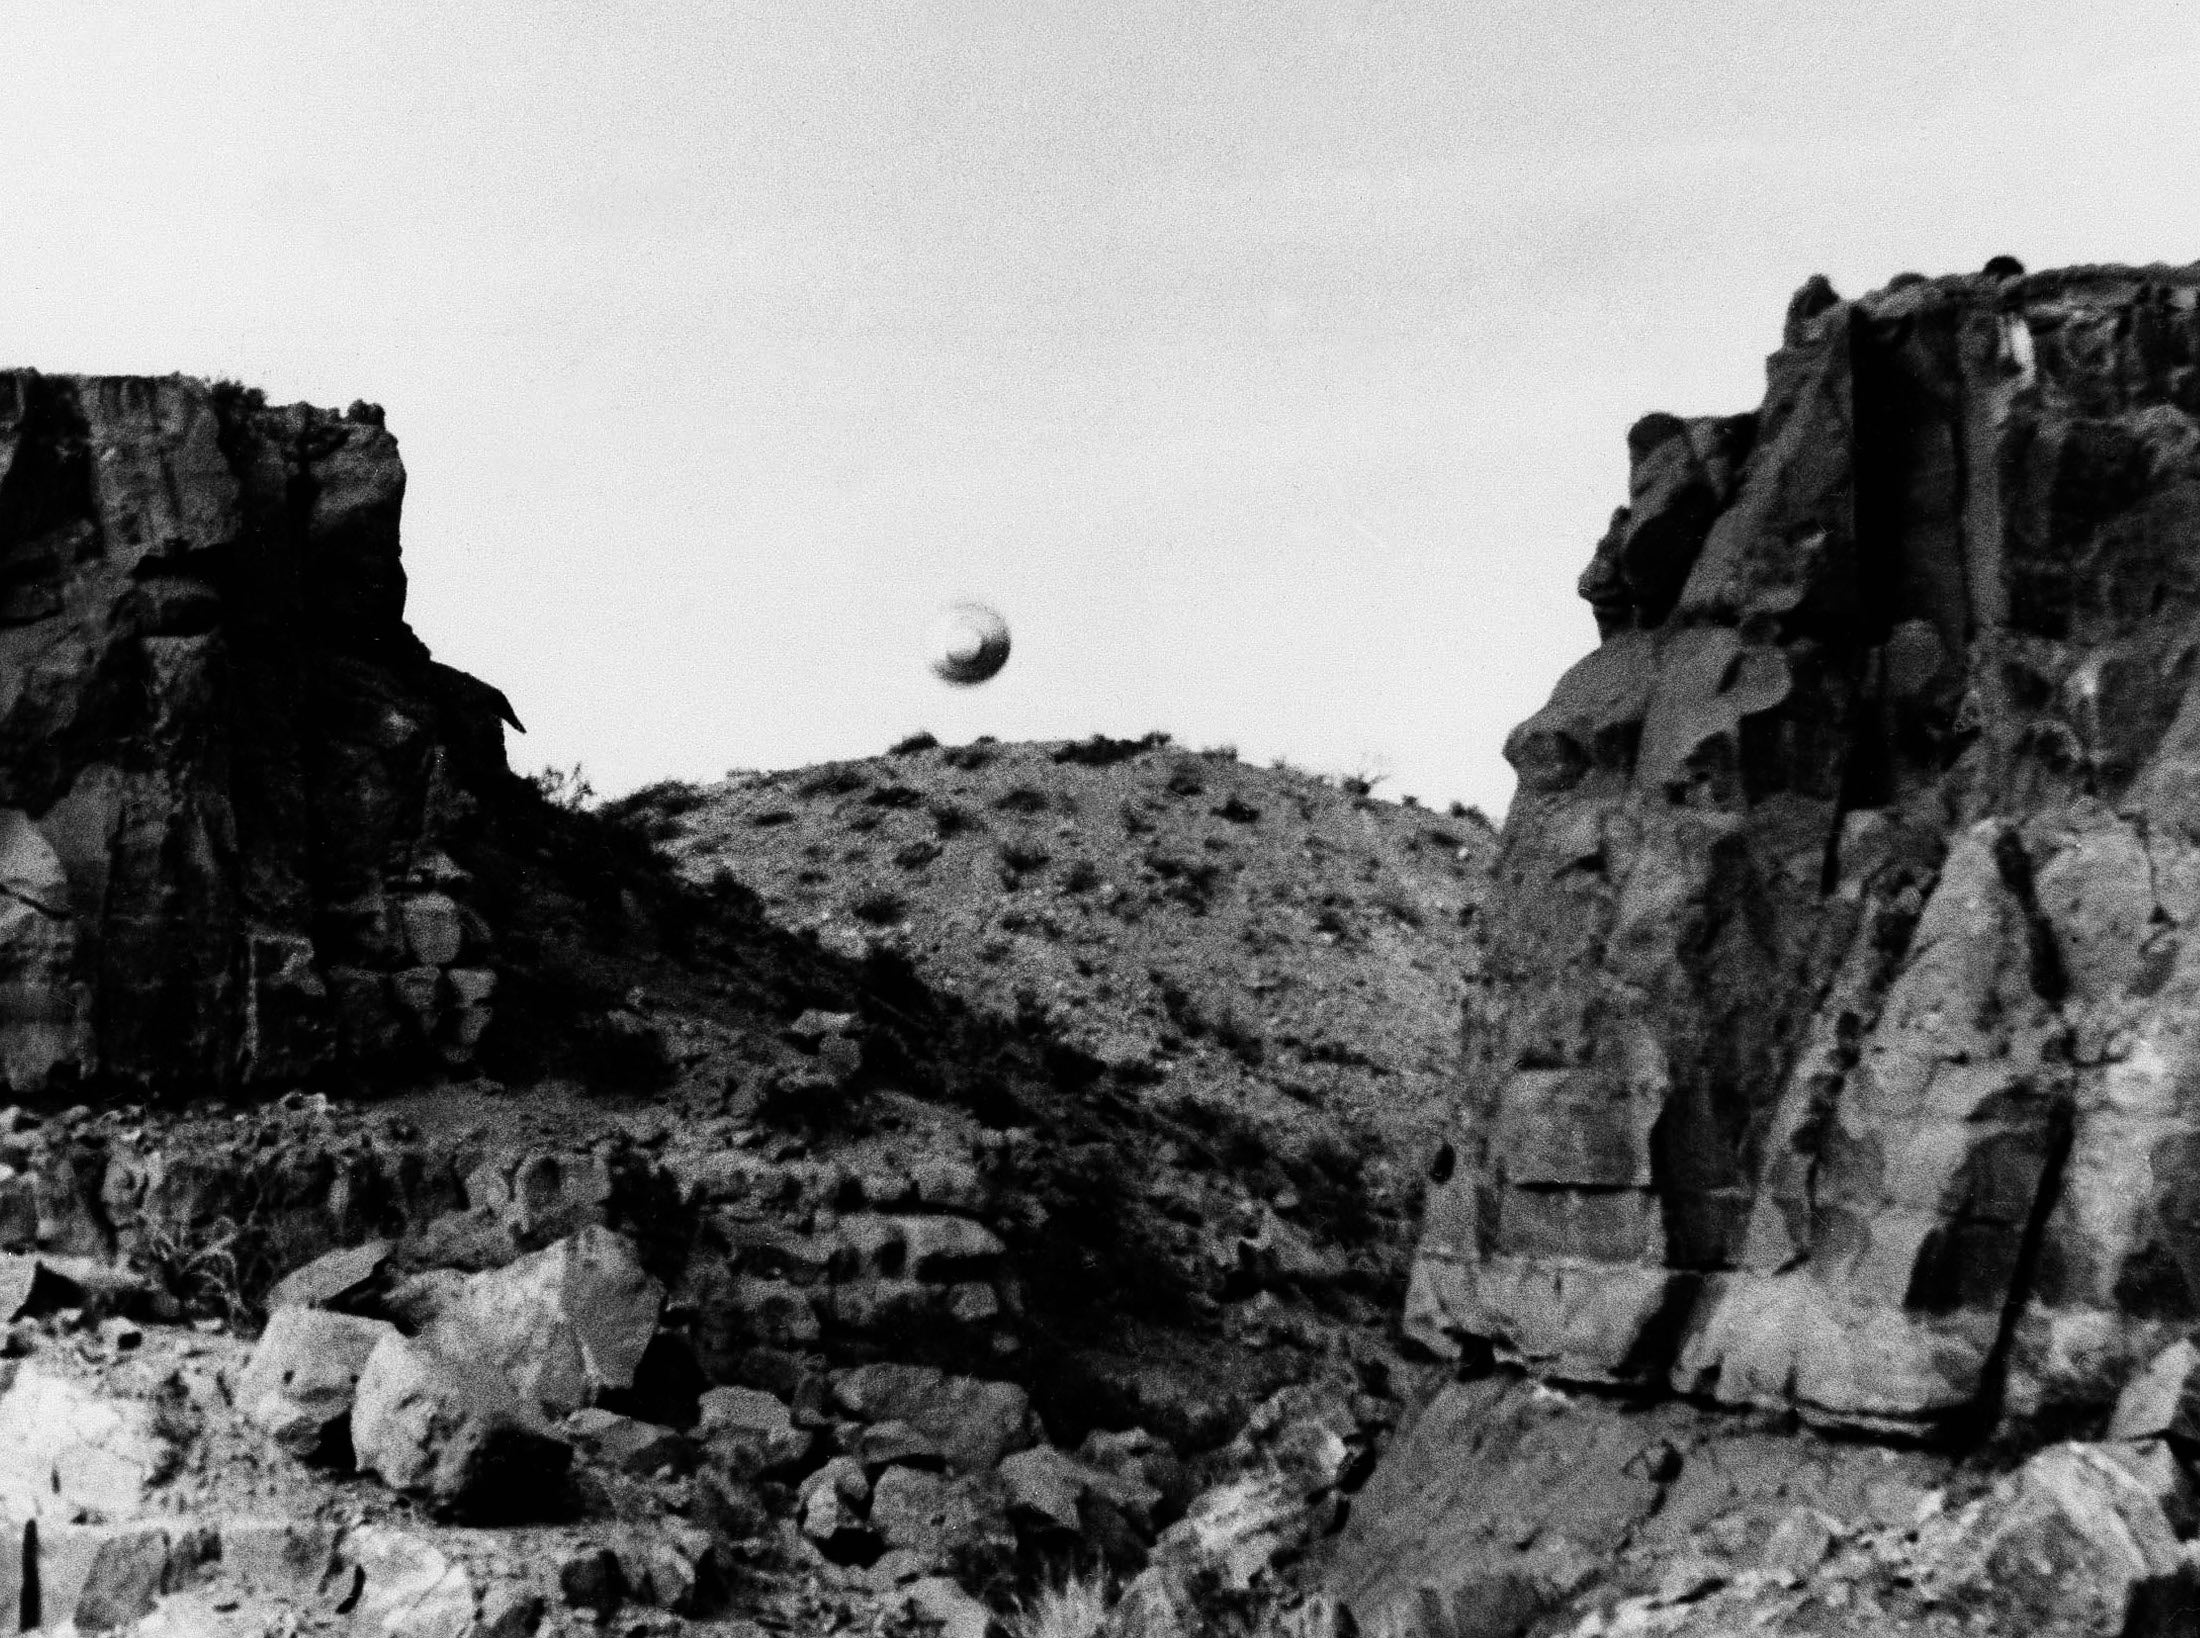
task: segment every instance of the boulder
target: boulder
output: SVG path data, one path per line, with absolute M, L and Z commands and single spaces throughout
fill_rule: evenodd
M 358 1571 L 358 1594 L 350 1616 L 351 1630 L 363 1638 L 470 1638 L 476 1618 L 476 1591 L 466 1569 L 420 1538 L 386 1526 L 370 1525 L 353 1530 L 343 1542 L 344 1559 Z
M 664 1294 L 662 1286 L 642 1268 L 629 1242 L 609 1230 L 592 1226 L 502 1268 L 477 1273 L 449 1297 L 422 1336 L 432 1348 L 498 1370 L 546 1413 L 558 1416 L 594 1403 L 601 1392 L 628 1388 L 656 1329 Z
M 169 1536 L 167 1529 L 148 1525 L 88 1525 L 43 1521 L 37 1528 L 38 1624 L 51 1628 L 72 1624 L 81 1632 L 106 1632 L 129 1626 L 151 1612 L 164 1589 L 168 1568 Z
M 803 1480 L 798 1493 L 802 1532 L 830 1557 L 842 1562 L 873 1555 L 877 1541 L 867 1519 L 872 1487 L 861 1464 L 844 1455 L 830 1460 Z
M 872 1364 L 837 1373 L 831 1378 L 834 1400 L 850 1415 L 866 1422 L 905 1422 L 937 1444 L 951 1468 L 964 1473 L 986 1472 L 996 1466 L 1003 1456 L 1033 1444 L 1040 1435 L 1026 1392 L 1014 1384 L 950 1375 L 929 1367 L 895 1364 Z
M 2200 1347 L 2187 1337 L 2163 1351 L 2126 1385 L 2115 1404 L 2108 1431 L 2111 1439 L 2174 1438 L 2189 1445 L 2200 1442 Z
M 2029 1631 L 2116 1634 L 2160 1631 L 2173 1611 L 2190 1607 L 2200 1583 L 2158 1496 L 2118 1458 L 2099 1446 L 2063 1443 L 2036 1454 L 1958 1518 L 1935 1544 L 1935 1581 L 1949 1592 Z
M 347 1435 L 358 1380 L 379 1342 L 398 1333 L 386 1322 L 327 1311 L 316 1307 L 289 1306 L 276 1308 L 236 1388 L 238 1407 L 291 1454 L 305 1460 L 349 1455 Z
M 970 1573 L 982 1565 L 1005 1565 L 1015 1553 L 1015 1538 L 1007 1520 L 1000 1483 L 990 1475 L 940 1474 L 904 1467 L 888 1468 L 873 1484 L 869 1512 L 870 1525 L 886 1548 L 908 1552 L 928 1564 Z
M 647 1476 L 666 1468 L 681 1472 L 692 1464 L 695 1449 L 688 1438 L 672 1428 L 595 1408 L 574 1411 L 563 1423 L 563 1434 L 580 1450 L 597 1462 L 634 1475 Z
M 560 1507 L 570 1449 L 543 1430 L 534 1403 L 500 1373 L 476 1361 L 451 1358 L 424 1341 L 391 1334 L 377 1345 L 358 1381 L 350 1432 L 357 1465 L 399 1490 L 418 1495 L 442 1512 L 489 1519 L 543 1515 Z
M 373 1290 L 387 1266 L 393 1247 L 392 1241 L 377 1239 L 328 1252 L 281 1278 L 269 1293 L 266 1304 L 271 1313 L 289 1307 L 349 1309 Z
M 173 1469 L 177 1449 L 145 1401 L 104 1396 L 32 1360 L 18 1365 L 0 1401 L 0 1507 L 17 1518 L 70 1520 L 85 1517 L 124 1521 L 141 1513 L 157 1477 Z
M 274 1519 L 230 1519 L 222 1521 L 219 1536 L 222 1574 L 250 1589 L 299 1598 L 317 1591 L 328 1577 L 336 1561 L 337 1533 L 332 1526 L 318 1521 L 282 1518 Z
M 796 1467 L 809 1453 L 815 1438 L 809 1431 L 795 1426 L 790 1407 L 782 1400 L 761 1390 L 739 1387 L 721 1387 L 708 1390 L 700 1396 L 696 1435 L 730 1468 L 748 1478 L 777 1473 Z

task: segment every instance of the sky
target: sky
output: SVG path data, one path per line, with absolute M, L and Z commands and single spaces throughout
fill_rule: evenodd
M 2200 258 L 2200 7 L 1844 0 L 1839 5 L 1324 0 L 802 0 L 673 4 L 0 4 L 0 366 L 240 378 L 280 401 L 380 402 L 406 459 L 409 619 L 438 655 L 503 687 L 529 730 L 509 745 L 517 767 L 582 765 L 598 790 L 874 753 L 921 727 L 949 740 L 1145 733 L 1384 780 L 1382 792 L 1503 810 L 1512 786 L 1501 743 L 1595 636 L 1572 583 L 1626 487 L 1624 431 L 1642 412 L 1721 413 L 1755 406 L 1788 294 L 1813 272 L 1858 295 L 1901 271 Z M 1016 648 L 996 681 L 955 691 L 928 674 L 922 644 L 942 604 L 966 596 L 1002 611 Z

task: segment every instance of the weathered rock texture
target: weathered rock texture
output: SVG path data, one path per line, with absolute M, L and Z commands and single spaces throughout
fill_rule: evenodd
M 183 1092 L 292 1081 L 340 1058 L 464 1062 L 485 1028 L 494 980 L 450 845 L 486 783 L 505 775 L 500 722 L 512 717 L 497 691 L 433 660 L 405 623 L 397 525 L 406 475 L 378 409 L 358 404 L 342 416 L 184 378 L 58 377 L 0 373 L 0 1085 L 16 1096 L 84 1082 Z
M 1694 421 L 1652 415 L 1631 432 L 1632 492 L 1582 580 L 1603 640 L 1508 743 L 1520 790 L 1506 829 L 1457 1135 L 1440 1155 L 1410 1302 L 1415 1331 L 1442 1347 L 1486 1345 L 1555 1378 L 1670 1385 L 1730 1403 L 1793 1407 L 1828 1423 L 1902 1430 L 2105 1406 L 2138 1365 L 2200 1318 L 2200 938 L 2200 450 L 2200 269 L 2107 269 L 1904 281 L 1852 303 L 1815 279 L 1796 296 L 1756 414 Z

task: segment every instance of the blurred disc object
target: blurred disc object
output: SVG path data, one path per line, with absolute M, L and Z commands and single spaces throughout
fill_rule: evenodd
M 959 686 L 974 686 L 992 678 L 1006 665 L 1011 645 L 1007 624 L 995 610 L 978 602 L 964 601 L 950 605 L 935 624 L 929 646 L 929 666 L 940 679 Z

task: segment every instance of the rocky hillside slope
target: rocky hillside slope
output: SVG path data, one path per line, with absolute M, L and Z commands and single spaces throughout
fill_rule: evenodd
M 1185 1125 L 1185 1142 L 1221 1151 L 1281 1143 L 1358 1156 L 1354 1203 L 1392 1230 L 1405 1228 L 1458 1073 L 1460 1013 L 1495 836 L 1479 814 L 1438 815 L 1302 774 L 1174 748 L 1160 734 L 1144 740 L 938 747 L 921 736 L 886 757 L 734 779 L 714 788 L 655 787 L 613 806 L 615 816 L 643 826 L 699 885 L 728 874 L 759 894 L 772 919 L 856 960 L 890 951 L 931 985 L 1001 1017 L 1033 1021 Z

